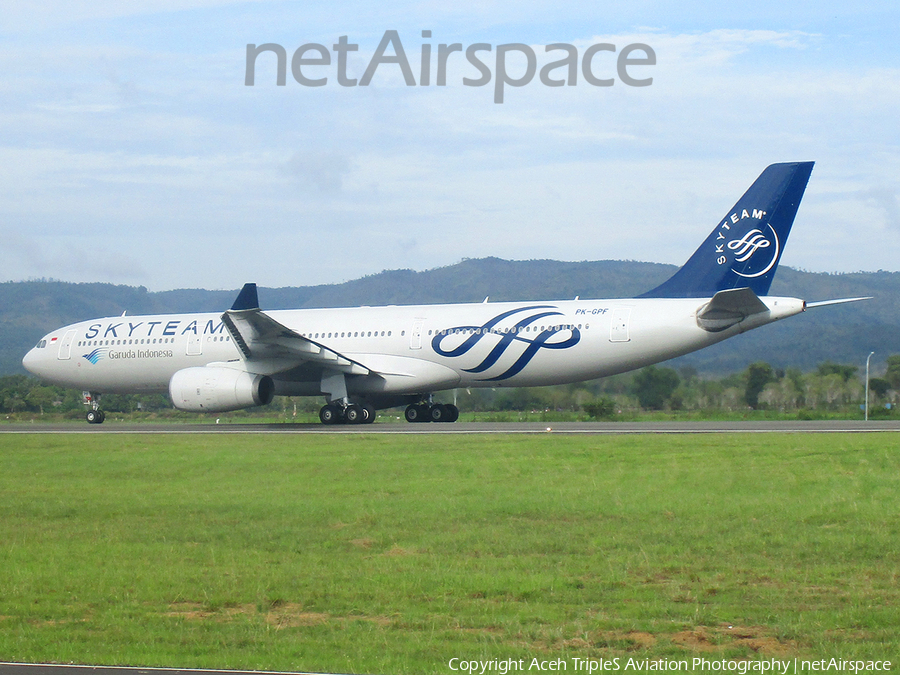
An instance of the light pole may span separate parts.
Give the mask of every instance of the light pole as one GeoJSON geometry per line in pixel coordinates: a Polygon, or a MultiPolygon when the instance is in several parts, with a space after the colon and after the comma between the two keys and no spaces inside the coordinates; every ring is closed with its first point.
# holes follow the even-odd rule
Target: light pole
{"type": "Polygon", "coordinates": [[[868,421],[869,401],[869,368],[871,356],[874,355],[874,351],[869,353],[866,362],[866,375],[865,398],[865,420],[868,421]]]}

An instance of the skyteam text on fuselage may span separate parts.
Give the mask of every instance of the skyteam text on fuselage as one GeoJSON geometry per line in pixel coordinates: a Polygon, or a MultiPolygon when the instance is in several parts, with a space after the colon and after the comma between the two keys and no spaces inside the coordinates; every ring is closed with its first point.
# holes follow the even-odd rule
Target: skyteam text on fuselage
{"type": "Polygon", "coordinates": [[[665,283],[634,299],[551,301],[261,311],[255,284],[246,284],[229,310],[221,313],[101,318],[70,325],[49,333],[22,360],[27,370],[56,385],[81,388],[89,405],[88,422],[103,422],[100,393],[168,392],[176,409],[201,412],[222,412],[268,404],[276,394],[325,396],[319,419],[324,423],[372,423],[377,409],[406,405],[407,421],[455,422],[459,412],[455,405],[434,402],[434,393],[461,387],[510,387],[564,384],[621,373],[682,355],[816,306],[856,300],[846,299],[807,304],[802,299],[767,295],[813,166],[812,161],[769,165],[684,265],[665,283]]]}

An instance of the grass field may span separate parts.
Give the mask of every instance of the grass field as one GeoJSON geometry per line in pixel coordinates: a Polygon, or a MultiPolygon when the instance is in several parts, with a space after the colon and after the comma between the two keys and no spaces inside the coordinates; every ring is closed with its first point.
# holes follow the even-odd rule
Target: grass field
{"type": "Polygon", "coordinates": [[[0,436],[0,660],[365,673],[451,673],[449,659],[562,659],[806,658],[894,659],[900,653],[900,441],[895,434],[570,437],[551,436],[314,436],[46,435],[0,436]]]}

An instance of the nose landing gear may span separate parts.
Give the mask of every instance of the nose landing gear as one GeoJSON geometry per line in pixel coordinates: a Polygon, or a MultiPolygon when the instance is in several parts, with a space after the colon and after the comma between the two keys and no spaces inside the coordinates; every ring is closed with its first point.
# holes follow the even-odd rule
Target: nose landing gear
{"type": "Polygon", "coordinates": [[[86,421],[90,424],[102,424],[105,419],[105,414],[100,408],[100,394],[94,394],[91,392],[85,391],[83,394],[83,403],[90,406],[92,408],[86,412],[86,421]]]}

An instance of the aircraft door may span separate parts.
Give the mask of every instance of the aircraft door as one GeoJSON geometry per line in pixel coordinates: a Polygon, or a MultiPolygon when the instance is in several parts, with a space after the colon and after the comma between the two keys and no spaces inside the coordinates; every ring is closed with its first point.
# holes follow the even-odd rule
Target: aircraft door
{"type": "Polygon", "coordinates": [[[610,342],[626,342],[630,341],[629,328],[629,324],[631,309],[630,307],[621,307],[613,309],[610,328],[610,342]]]}
{"type": "Polygon", "coordinates": [[[69,360],[71,356],[71,348],[76,332],[75,330],[68,330],[60,343],[58,355],[58,360],[69,360]]]}
{"type": "Polygon", "coordinates": [[[413,326],[410,336],[410,349],[415,350],[421,349],[422,345],[422,335],[424,320],[422,319],[416,319],[413,326]]]}
{"type": "Polygon", "coordinates": [[[188,334],[188,339],[186,347],[186,355],[202,355],[202,336],[197,334],[188,334]]]}

